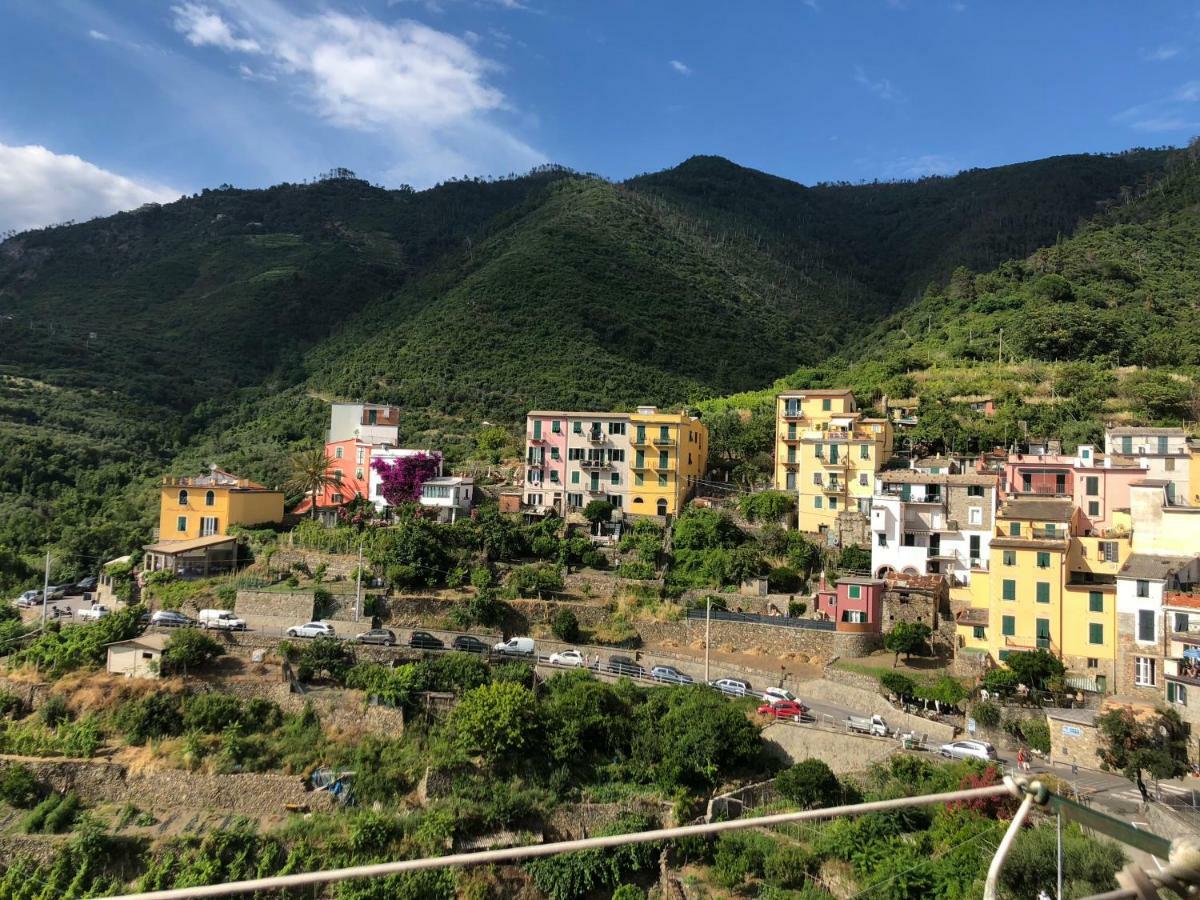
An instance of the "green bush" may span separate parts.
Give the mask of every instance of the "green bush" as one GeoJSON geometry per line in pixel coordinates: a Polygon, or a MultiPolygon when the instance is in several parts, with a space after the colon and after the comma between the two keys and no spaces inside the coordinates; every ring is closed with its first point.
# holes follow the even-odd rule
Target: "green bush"
{"type": "Polygon", "coordinates": [[[618,566],[617,571],[618,576],[622,578],[637,580],[649,580],[656,577],[656,573],[653,565],[647,562],[635,560],[632,560],[623,562],[618,566]]]}
{"type": "Polygon", "coordinates": [[[12,692],[0,690],[0,716],[17,715],[21,714],[25,705],[21,698],[12,692]]]}
{"type": "Polygon", "coordinates": [[[899,697],[913,697],[916,692],[915,682],[909,677],[899,672],[885,671],[879,675],[880,684],[886,690],[899,697]]]}
{"type": "Polygon", "coordinates": [[[183,729],[180,699],[177,695],[168,693],[156,693],[135,701],[127,702],[119,707],[114,717],[114,723],[132,745],[142,745],[148,740],[181,734],[183,729]]]}
{"type": "Polygon", "coordinates": [[[790,601],[788,605],[788,617],[796,617],[803,616],[807,610],[807,603],[800,601],[790,601]]]}
{"type": "Polygon", "coordinates": [[[332,612],[334,608],[333,597],[332,593],[327,589],[323,587],[316,587],[313,592],[314,619],[326,619],[332,612]]]}
{"type": "Polygon", "coordinates": [[[44,832],[47,817],[60,805],[63,799],[63,795],[56,793],[51,793],[37,805],[25,819],[22,824],[22,831],[27,834],[35,834],[44,832]]]}
{"type": "Polygon", "coordinates": [[[739,503],[739,508],[748,521],[777,522],[796,509],[796,497],[792,494],[781,491],[770,490],[757,493],[743,495],[739,503]]]}
{"type": "Polygon", "coordinates": [[[23,809],[33,807],[45,793],[43,786],[29,768],[22,764],[13,763],[6,766],[0,771],[0,800],[12,806],[23,809]]]}
{"type": "Polygon", "coordinates": [[[39,716],[47,727],[54,728],[70,719],[70,713],[64,696],[55,694],[48,697],[38,710],[39,716]]]}
{"type": "Polygon", "coordinates": [[[785,798],[805,809],[831,805],[835,805],[841,800],[841,784],[824,760],[808,758],[779,773],[775,780],[775,789],[785,798]]]}
{"type": "Polygon", "coordinates": [[[46,815],[43,827],[43,832],[57,834],[67,831],[74,823],[79,813],[80,805],[78,796],[74,792],[70,792],[46,815]]]}
{"type": "Polygon", "coordinates": [[[1020,730],[1023,737],[1033,749],[1046,754],[1050,751],[1050,735],[1047,720],[1040,718],[1027,718],[1021,722],[1020,730]]]}
{"type": "Polygon", "coordinates": [[[572,610],[565,608],[560,608],[555,614],[552,624],[552,630],[555,636],[568,643],[575,643],[579,638],[580,632],[578,618],[572,610]]]}
{"type": "Polygon", "coordinates": [[[990,701],[981,701],[973,705],[971,709],[971,715],[981,727],[995,728],[1000,725],[1002,718],[1001,708],[997,703],[990,701]]]}
{"type": "Polygon", "coordinates": [[[803,585],[802,576],[796,570],[786,566],[778,566],[770,569],[768,573],[768,588],[773,593],[795,593],[801,590],[803,585]]]}
{"type": "Polygon", "coordinates": [[[188,731],[197,730],[208,733],[219,733],[229,722],[241,722],[243,718],[243,710],[241,701],[232,695],[216,692],[205,692],[189,698],[184,706],[183,717],[183,728],[188,731]]]}
{"type": "Polygon", "coordinates": [[[167,642],[162,655],[161,668],[164,674],[187,673],[202,668],[224,653],[224,647],[212,637],[195,628],[184,628],[174,631],[167,642]]]}

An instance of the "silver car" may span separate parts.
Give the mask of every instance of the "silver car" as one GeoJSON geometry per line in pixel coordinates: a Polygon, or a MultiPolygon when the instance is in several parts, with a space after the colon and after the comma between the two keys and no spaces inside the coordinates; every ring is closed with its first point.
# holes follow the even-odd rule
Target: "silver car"
{"type": "Polygon", "coordinates": [[[940,752],[943,757],[955,759],[975,759],[983,761],[992,761],[997,759],[997,754],[993,745],[984,741],[974,740],[960,740],[941,745],[940,752]]]}

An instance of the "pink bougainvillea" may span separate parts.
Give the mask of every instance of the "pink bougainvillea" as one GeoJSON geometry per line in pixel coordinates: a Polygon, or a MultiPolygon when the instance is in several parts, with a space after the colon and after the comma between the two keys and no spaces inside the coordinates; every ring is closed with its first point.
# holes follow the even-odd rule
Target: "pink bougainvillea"
{"type": "Polygon", "coordinates": [[[381,477],[383,496],[389,505],[395,506],[406,503],[419,501],[423,484],[438,474],[441,464],[441,455],[436,453],[430,454],[422,452],[413,455],[398,458],[393,461],[378,459],[372,461],[371,466],[381,477]]]}

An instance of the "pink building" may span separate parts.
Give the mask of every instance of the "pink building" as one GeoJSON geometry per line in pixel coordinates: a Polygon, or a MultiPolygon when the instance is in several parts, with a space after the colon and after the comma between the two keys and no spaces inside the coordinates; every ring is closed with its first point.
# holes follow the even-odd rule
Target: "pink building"
{"type": "Polygon", "coordinates": [[[837,629],[847,631],[877,631],[881,629],[882,615],[882,602],[886,584],[885,580],[860,577],[842,577],[834,588],[828,587],[823,575],[815,599],[815,612],[837,623],[837,629]]]}
{"type": "Polygon", "coordinates": [[[1080,445],[1075,455],[1018,453],[1009,455],[1006,467],[1004,494],[1006,498],[1032,495],[1053,496],[1071,499],[1083,514],[1083,534],[1100,534],[1112,527],[1114,511],[1130,509],[1130,484],[1146,478],[1146,470],[1137,465],[1120,464],[1112,458],[1098,453],[1092,445],[1080,445]]]}
{"type": "Polygon", "coordinates": [[[562,513],[566,479],[566,472],[568,419],[565,413],[545,413],[533,412],[527,416],[525,485],[522,500],[527,506],[552,508],[562,513]]]}

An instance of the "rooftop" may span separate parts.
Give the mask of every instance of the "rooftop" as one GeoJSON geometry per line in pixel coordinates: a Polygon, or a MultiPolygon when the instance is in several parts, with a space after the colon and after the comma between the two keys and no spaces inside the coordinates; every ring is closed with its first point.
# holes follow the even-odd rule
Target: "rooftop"
{"type": "Polygon", "coordinates": [[[978,608],[968,608],[960,611],[956,614],[956,623],[965,626],[980,626],[985,627],[989,625],[990,619],[990,614],[988,609],[978,608]]]}
{"type": "Polygon", "coordinates": [[[166,555],[174,555],[215,546],[227,543],[235,543],[239,539],[234,536],[214,535],[186,540],[170,541],[162,541],[152,545],[148,545],[142,548],[148,552],[158,553],[166,555]]]}
{"type": "Polygon", "coordinates": [[[901,469],[881,472],[879,476],[880,480],[886,483],[904,483],[931,484],[968,486],[972,485],[995,486],[998,480],[997,476],[988,474],[963,473],[955,474],[926,474],[918,471],[901,469]]]}
{"type": "Polygon", "coordinates": [[[849,389],[804,389],[802,390],[792,390],[781,392],[776,396],[781,397],[803,397],[807,396],[824,397],[853,396],[853,391],[849,389]]]}
{"type": "Polygon", "coordinates": [[[1191,593],[1175,592],[1166,592],[1164,598],[1164,606],[1169,607],[1200,610],[1200,595],[1191,593]]]}
{"type": "Polygon", "coordinates": [[[1045,711],[1048,718],[1084,725],[1094,725],[1097,713],[1095,710],[1085,709],[1070,709],[1048,708],[1045,711]]]}
{"type": "Polygon", "coordinates": [[[1064,522],[1069,522],[1075,508],[1072,500],[1030,497],[1019,497],[1008,500],[999,510],[998,517],[1002,519],[1009,519],[1064,522]]]}
{"type": "Polygon", "coordinates": [[[880,586],[885,584],[884,580],[863,576],[846,576],[838,579],[837,584],[844,584],[865,585],[869,586],[873,585],[880,586]]]}
{"type": "Polygon", "coordinates": [[[171,637],[169,634],[156,633],[154,634],[145,634],[129,639],[110,643],[106,645],[110,647],[124,645],[135,646],[160,651],[164,650],[171,637]]]}
{"type": "Polygon", "coordinates": [[[932,574],[916,575],[901,573],[889,573],[886,580],[889,588],[908,590],[936,591],[945,584],[945,577],[940,574],[932,574]]]}
{"type": "Polygon", "coordinates": [[[465,484],[473,484],[473,478],[460,476],[442,476],[425,480],[421,486],[427,485],[450,486],[465,484]]]}
{"type": "Polygon", "coordinates": [[[1160,556],[1147,554],[1135,553],[1130,555],[1125,563],[1118,572],[1118,577],[1152,580],[1163,580],[1191,563],[1195,557],[1191,556],[1160,556]]]}
{"type": "Polygon", "coordinates": [[[1170,436],[1185,437],[1186,433],[1183,428],[1173,427],[1129,426],[1106,428],[1106,434],[1125,436],[1137,436],[1141,435],[1148,436],[1170,436]]]}
{"type": "Polygon", "coordinates": [[[165,476],[163,480],[163,486],[213,488],[224,488],[265,491],[267,487],[212,466],[206,474],[195,476],[165,476]]]}

